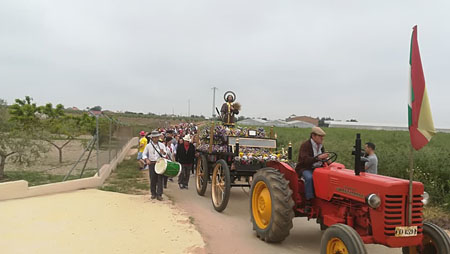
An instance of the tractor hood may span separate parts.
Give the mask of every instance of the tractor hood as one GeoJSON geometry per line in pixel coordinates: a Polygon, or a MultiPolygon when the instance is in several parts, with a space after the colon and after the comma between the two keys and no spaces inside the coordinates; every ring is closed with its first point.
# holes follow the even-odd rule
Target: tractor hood
{"type": "MultiPolygon", "coordinates": [[[[383,198],[386,195],[407,195],[408,191],[409,181],[407,180],[380,175],[362,172],[358,175],[355,175],[354,170],[346,169],[344,165],[338,163],[334,163],[329,166],[322,168],[315,168],[313,175],[314,187],[316,196],[325,200],[331,200],[334,195],[336,195],[364,202],[367,196],[373,193],[383,198]]],[[[413,181],[413,195],[420,195],[424,192],[424,187],[422,183],[413,181]]]]}

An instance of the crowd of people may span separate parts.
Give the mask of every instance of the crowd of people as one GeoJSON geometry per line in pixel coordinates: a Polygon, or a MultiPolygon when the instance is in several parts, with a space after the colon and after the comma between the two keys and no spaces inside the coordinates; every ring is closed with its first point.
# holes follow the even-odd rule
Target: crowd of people
{"type": "Polygon", "coordinates": [[[163,200],[163,189],[167,187],[168,181],[174,181],[167,176],[156,173],[155,168],[156,162],[161,158],[171,161],[178,162],[181,166],[181,171],[178,177],[178,185],[180,189],[188,189],[190,173],[194,171],[194,167],[196,160],[196,135],[198,131],[198,126],[192,123],[183,123],[165,128],[160,128],[151,132],[140,131],[140,136],[138,154],[137,158],[140,170],[149,170],[151,199],[163,200]]]}

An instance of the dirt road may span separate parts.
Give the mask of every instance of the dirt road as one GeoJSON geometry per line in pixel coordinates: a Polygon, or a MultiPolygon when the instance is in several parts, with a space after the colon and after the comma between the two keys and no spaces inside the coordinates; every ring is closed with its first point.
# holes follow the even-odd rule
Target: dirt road
{"type": "MultiPolygon", "coordinates": [[[[289,235],[282,243],[276,244],[268,244],[258,239],[252,229],[249,212],[249,204],[248,189],[233,188],[228,206],[222,213],[216,212],[212,206],[210,196],[210,185],[204,197],[198,196],[195,189],[195,178],[191,177],[189,190],[180,190],[176,183],[169,183],[169,188],[164,191],[174,200],[176,206],[181,208],[194,218],[194,224],[197,226],[205,241],[208,253],[220,254],[239,253],[275,253],[279,254],[283,253],[310,254],[320,252],[320,240],[322,233],[314,220],[308,221],[303,218],[294,218],[294,226],[289,235]]],[[[401,249],[391,249],[378,245],[366,245],[369,254],[397,254],[401,253],[401,249]]]]}
{"type": "Polygon", "coordinates": [[[150,201],[148,195],[130,195],[92,189],[58,194],[0,202],[0,254],[27,253],[119,253],[147,253],[151,254],[156,253],[191,253],[202,254],[204,243],[202,237],[191,223],[188,217],[178,210],[174,208],[170,201],[150,201]]]}

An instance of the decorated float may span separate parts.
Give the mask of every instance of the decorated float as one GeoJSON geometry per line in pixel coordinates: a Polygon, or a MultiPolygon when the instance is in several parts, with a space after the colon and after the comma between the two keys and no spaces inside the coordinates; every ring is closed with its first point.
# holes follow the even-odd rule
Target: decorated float
{"type": "Polygon", "coordinates": [[[213,122],[208,126],[204,126],[199,133],[199,143],[197,146],[198,157],[196,170],[196,190],[199,195],[204,196],[208,183],[211,182],[211,195],[212,203],[216,211],[221,212],[226,208],[229,200],[231,187],[250,187],[252,178],[258,169],[265,168],[268,161],[277,161],[288,162],[292,156],[292,149],[290,145],[287,149],[283,148],[277,151],[277,140],[272,128],[267,135],[265,128],[256,128],[240,127],[235,124],[234,115],[239,112],[236,106],[235,100],[236,96],[233,92],[227,92],[224,97],[225,101],[218,116],[223,121],[220,123],[213,122]]]}

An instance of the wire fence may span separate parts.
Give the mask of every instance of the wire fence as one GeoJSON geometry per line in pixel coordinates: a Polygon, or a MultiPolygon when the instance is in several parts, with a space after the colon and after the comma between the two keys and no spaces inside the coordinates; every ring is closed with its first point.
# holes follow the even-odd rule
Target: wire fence
{"type": "Polygon", "coordinates": [[[118,156],[123,148],[134,135],[135,137],[135,127],[119,121],[99,112],[101,113],[94,113],[96,120],[96,130],[94,134],[86,144],[83,150],[80,154],[77,160],[73,163],[71,168],[67,172],[63,180],[64,181],[75,178],[89,177],[97,173],[101,174],[100,170],[102,166],[109,163],[118,156]]]}
{"type": "Polygon", "coordinates": [[[90,133],[86,133],[69,140],[62,136],[55,136],[50,140],[32,140],[36,143],[39,142],[45,149],[39,152],[39,156],[28,164],[15,161],[13,157],[9,158],[5,166],[5,176],[0,179],[0,183],[9,181],[24,180],[28,181],[29,186],[33,186],[76,179],[94,176],[97,172],[101,175],[99,171],[103,165],[108,164],[120,153],[122,148],[128,143],[131,138],[138,137],[140,131],[150,132],[155,129],[160,128],[166,128],[175,123],[186,122],[197,122],[203,120],[200,118],[186,118],[181,120],[175,117],[168,117],[131,115],[90,111],[89,114],[95,117],[95,129],[90,133]]]}

